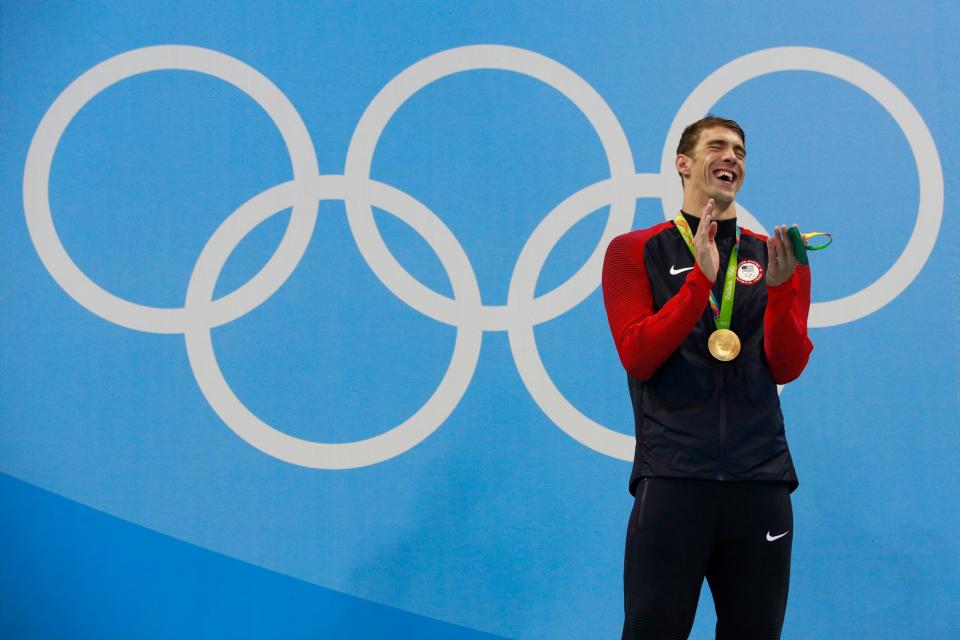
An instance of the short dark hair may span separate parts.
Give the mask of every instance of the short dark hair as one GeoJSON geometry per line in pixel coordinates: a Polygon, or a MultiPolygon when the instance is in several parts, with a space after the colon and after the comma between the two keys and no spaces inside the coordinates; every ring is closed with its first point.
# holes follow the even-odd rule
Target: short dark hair
{"type": "Polygon", "coordinates": [[[700,132],[706,129],[719,126],[733,131],[739,135],[745,147],[746,144],[745,133],[738,123],[732,120],[719,117],[708,113],[705,117],[689,125],[684,129],[679,142],[677,150],[677,155],[690,155],[698,141],[700,132]]]}

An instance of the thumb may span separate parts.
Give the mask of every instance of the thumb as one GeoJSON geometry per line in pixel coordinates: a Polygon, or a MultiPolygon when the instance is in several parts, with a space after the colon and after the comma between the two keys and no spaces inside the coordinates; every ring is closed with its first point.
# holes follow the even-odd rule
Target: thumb
{"type": "Polygon", "coordinates": [[[709,243],[713,243],[715,239],[718,230],[718,226],[716,221],[712,221],[710,226],[708,234],[709,243]]]}

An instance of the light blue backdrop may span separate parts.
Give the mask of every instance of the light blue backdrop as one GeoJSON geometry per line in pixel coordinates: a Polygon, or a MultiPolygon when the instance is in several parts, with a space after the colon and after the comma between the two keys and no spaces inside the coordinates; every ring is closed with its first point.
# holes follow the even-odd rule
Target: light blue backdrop
{"type": "MultiPolygon", "coordinates": [[[[785,222],[834,233],[834,247],[813,257],[812,359],[804,375],[781,394],[798,474],[793,574],[784,638],[948,638],[960,635],[960,511],[956,506],[960,411],[960,251],[957,247],[958,79],[960,12],[953,3],[814,2],[783,10],[770,3],[474,3],[260,4],[3,2],[0,48],[0,186],[3,196],[0,469],[5,476],[2,628],[29,637],[56,637],[49,620],[92,637],[111,637],[116,616],[145,637],[167,636],[169,620],[142,612],[128,593],[151,593],[190,634],[216,636],[245,614],[191,584],[190,574],[83,570],[58,564],[90,556],[126,568],[156,553],[193,567],[187,544],[350,596],[480,631],[517,638],[608,638],[618,636],[632,415],[597,288],[603,246],[613,234],[659,221],[677,208],[678,180],[667,167],[681,126],[710,109],[741,122],[750,154],[741,218],[757,230],[785,222]],[[109,546],[81,533],[74,505],[18,484],[19,480],[103,513],[109,546]],[[193,608],[178,610],[171,593],[192,589],[193,608]],[[71,613],[69,604],[91,589],[100,598],[71,613]],[[164,535],[146,543],[123,520],[164,535]],[[167,537],[186,543],[181,551],[159,551],[167,537]]],[[[317,595],[286,604],[348,621],[331,633],[377,637],[343,601],[317,595]]],[[[712,638],[713,613],[706,587],[692,638],[712,638]]],[[[440,625],[409,633],[452,638],[455,628],[440,625]]],[[[289,619],[290,638],[307,633],[289,619]]]]}

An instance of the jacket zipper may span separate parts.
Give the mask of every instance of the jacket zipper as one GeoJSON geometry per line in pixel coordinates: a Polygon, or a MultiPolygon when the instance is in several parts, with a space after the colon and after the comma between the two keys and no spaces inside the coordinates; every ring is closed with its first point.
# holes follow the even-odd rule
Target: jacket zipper
{"type": "Polygon", "coordinates": [[[717,476],[718,480],[726,480],[726,475],[724,471],[725,467],[727,436],[726,395],[725,391],[726,381],[726,373],[724,367],[719,370],[720,376],[720,414],[719,423],[720,447],[717,464],[717,476]]]}

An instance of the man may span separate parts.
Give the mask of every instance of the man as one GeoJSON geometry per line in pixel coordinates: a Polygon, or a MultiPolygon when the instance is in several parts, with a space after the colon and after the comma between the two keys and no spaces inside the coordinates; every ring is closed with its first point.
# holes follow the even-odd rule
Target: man
{"type": "Polygon", "coordinates": [[[737,226],[735,197],[745,179],[745,136],[737,122],[709,116],[689,126],[682,134],[675,163],[684,188],[683,209],[676,220],[618,236],[607,249],[602,276],[604,300],[615,344],[626,373],[635,415],[636,448],[629,490],[636,496],[627,531],[624,577],[625,605],[624,638],[677,639],[688,638],[704,578],[708,580],[717,612],[717,640],[779,639],[788,591],[793,522],[790,494],[798,484],[785,436],[777,386],[799,377],[813,348],[806,331],[810,296],[810,270],[795,257],[786,226],[776,227],[770,239],[737,226]]]}

